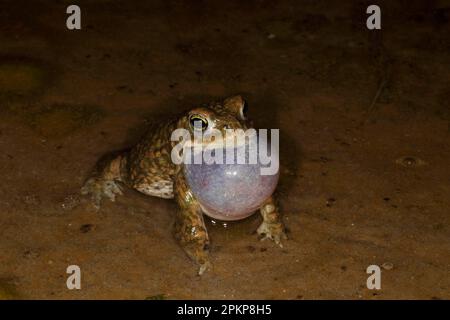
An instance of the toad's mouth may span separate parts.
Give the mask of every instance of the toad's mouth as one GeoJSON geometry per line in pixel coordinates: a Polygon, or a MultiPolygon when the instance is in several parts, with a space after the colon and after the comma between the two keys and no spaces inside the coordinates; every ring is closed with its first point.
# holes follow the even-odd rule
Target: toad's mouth
{"type": "Polygon", "coordinates": [[[224,135],[203,134],[199,139],[187,140],[184,146],[186,148],[191,148],[199,150],[212,149],[228,149],[239,148],[250,145],[256,145],[258,137],[256,131],[244,132],[238,131],[234,131],[228,132],[224,135]]]}

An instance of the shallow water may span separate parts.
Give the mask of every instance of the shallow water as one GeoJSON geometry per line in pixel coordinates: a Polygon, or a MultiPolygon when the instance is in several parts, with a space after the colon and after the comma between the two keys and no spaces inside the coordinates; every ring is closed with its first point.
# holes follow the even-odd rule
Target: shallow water
{"type": "Polygon", "coordinates": [[[28,61],[45,70],[45,77],[9,83],[8,94],[0,94],[0,297],[76,299],[110,298],[275,299],[391,299],[395,298],[450,299],[449,258],[449,108],[448,37],[450,25],[441,4],[412,1],[407,8],[386,0],[378,4],[387,9],[381,37],[364,29],[365,7],[356,2],[326,1],[276,3],[272,1],[180,2],[101,1],[83,3],[82,31],[68,31],[64,26],[65,7],[52,1],[1,1],[0,6],[0,80],[15,70],[1,68],[15,57],[25,65],[17,70],[22,78],[29,72],[28,61]],[[238,92],[249,100],[249,114],[259,128],[280,128],[281,174],[277,194],[290,238],[281,249],[270,242],[259,242],[255,231],[261,221],[258,215],[224,225],[206,220],[212,241],[211,257],[214,268],[201,277],[171,236],[176,206],[172,201],[148,197],[128,189],[115,203],[107,202],[97,213],[87,201],[78,197],[79,189],[100,155],[132,146],[149,123],[160,122],[185,109],[238,92]],[[391,266],[382,270],[382,290],[376,292],[366,289],[366,268],[373,264],[391,266]],[[66,267],[79,264],[82,274],[82,290],[66,289],[66,267]],[[370,107],[383,79],[389,79],[376,104],[370,107]],[[397,159],[416,159],[413,166],[397,159]]]}

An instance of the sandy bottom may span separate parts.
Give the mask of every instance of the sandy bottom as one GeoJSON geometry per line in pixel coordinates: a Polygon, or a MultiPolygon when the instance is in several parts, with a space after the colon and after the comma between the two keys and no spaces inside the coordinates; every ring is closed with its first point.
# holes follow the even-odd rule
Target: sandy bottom
{"type": "Polygon", "coordinates": [[[365,27],[365,1],[241,1],[207,2],[156,2],[106,1],[82,1],[82,31],[68,31],[65,26],[67,1],[1,1],[0,6],[0,296],[4,298],[61,299],[139,299],[154,298],[177,299],[450,299],[449,213],[450,199],[450,106],[449,6],[442,2],[411,1],[402,6],[388,1],[379,1],[383,11],[382,32],[369,32],[365,27]],[[171,236],[176,206],[172,201],[148,197],[129,190],[114,203],[108,202],[98,213],[77,193],[96,161],[104,153],[133,145],[149,122],[161,122],[187,108],[235,93],[241,93],[249,100],[250,114],[259,128],[281,128],[282,177],[277,192],[290,238],[281,249],[269,242],[259,242],[255,231],[261,220],[257,215],[225,227],[207,222],[212,242],[212,270],[201,277],[171,236]],[[66,267],[78,264],[82,273],[82,290],[66,289],[66,267]],[[381,291],[366,288],[367,267],[374,264],[382,267],[381,291]]]}

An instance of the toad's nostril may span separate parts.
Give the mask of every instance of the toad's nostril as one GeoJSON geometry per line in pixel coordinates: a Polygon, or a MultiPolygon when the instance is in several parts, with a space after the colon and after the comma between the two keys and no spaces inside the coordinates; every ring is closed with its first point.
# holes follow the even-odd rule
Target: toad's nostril
{"type": "Polygon", "coordinates": [[[223,127],[225,130],[230,129],[232,128],[228,125],[224,125],[223,127]]]}

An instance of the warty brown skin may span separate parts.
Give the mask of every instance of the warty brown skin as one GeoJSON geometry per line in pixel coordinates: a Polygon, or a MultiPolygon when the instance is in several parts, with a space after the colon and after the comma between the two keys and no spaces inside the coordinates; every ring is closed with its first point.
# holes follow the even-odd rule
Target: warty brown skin
{"type": "MultiPolygon", "coordinates": [[[[141,141],[131,149],[118,153],[107,155],[99,160],[94,171],[82,189],[82,194],[90,195],[96,208],[100,208],[102,198],[108,198],[114,202],[116,195],[122,195],[120,183],[148,195],[170,199],[174,198],[178,202],[179,209],[177,213],[174,231],[175,237],[188,256],[198,264],[200,275],[210,267],[209,258],[209,249],[210,243],[208,233],[206,229],[200,205],[186,182],[182,165],[177,165],[172,162],[171,157],[172,148],[179,142],[171,140],[172,132],[179,127],[194,132],[189,120],[193,117],[200,117],[208,121],[208,128],[213,127],[223,132],[227,129],[246,129],[250,126],[244,115],[245,103],[241,96],[232,96],[219,103],[212,103],[206,107],[195,108],[178,118],[151,128],[141,141]]],[[[264,239],[271,239],[281,246],[281,239],[287,239],[285,231],[275,199],[272,195],[261,205],[260,210],[263,220],[256,232],[264,239]]]]}

